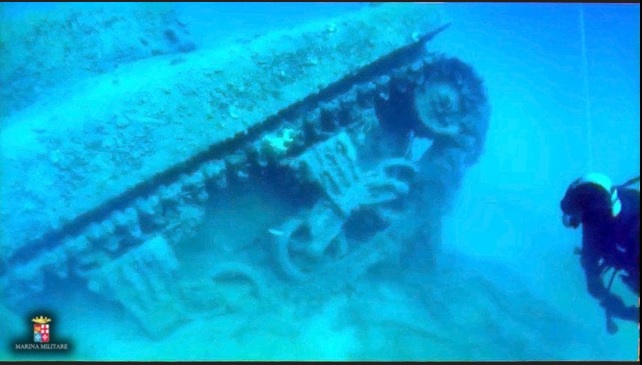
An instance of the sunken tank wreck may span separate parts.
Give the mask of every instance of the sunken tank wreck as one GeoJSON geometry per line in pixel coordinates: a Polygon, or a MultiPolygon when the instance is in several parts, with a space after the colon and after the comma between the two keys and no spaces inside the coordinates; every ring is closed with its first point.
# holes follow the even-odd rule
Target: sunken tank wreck
{"type": "MultiPolygon", "coordinates": [[[[102,57],[111,57],[121,63],[118,67],[97,66],[89,55],[58,44],[65,56],[48,58],[51,62],[41,74],[36,67],[11,67],[43,44],[15,53],[8,35],[1,45],[3,100],[1,152],[3,158],[0,239],[0,285],[5,306],[15,309],[37,301],[38,294],[69,282],[119,305],[143,324],[148,317],[156,318],[151,337],[161,329],[169,330],[212,307],[211,293],[230,278],[241,279],[258,297],[270,295],[264,291],[286,288],[292,301],[298,292],[320,296],[343,290],[370,269],[385,262],[430,270],[438,256],[441,219],[467,168],[476,162],[483,149],[490,111],[481,79],[470,66],[452,56],[431,52],[430,41],[449,26],[435,5],[390,3],[365,8],[343,16],[264,35],[251,41],[214,49],[200,49],[191,44],[180,22],[157,25],[162,31],[147,30],[146,52],[128,52],[102,44],[102,57]],[[56,83],[75,70],[89,76],[58,100],[25,97],[56,88],[56,83]],[[243,207],[257,190],[265,191],[264,209],[251,208],[252,223],[224,217],[243,207]],[[201,227],[214,225],[242,237],[230,244],[222,234],[201,238],[201,227]],[[184,275],[182,268],[203,267],[203,275],[184,275]],[[40,84],[23,84],[24,75],[38,75],[40,84]],[[208,209],[222,211],[220,224],[207,214],[208,209]],[[234,232],[251,226],[256,234],[234,232]],[[192,250],[187,244],[207,240],[192,250]],[[277,215],[269,202],[282,206],[277,215]],[[69,70],[70,60],[79,66],[69,70]]],[[[83,32],[82,12],[76,12],[48,26],[83,32]]],[[[14,38],[34,36],[27,29],[13,34],[14,38]]]]}

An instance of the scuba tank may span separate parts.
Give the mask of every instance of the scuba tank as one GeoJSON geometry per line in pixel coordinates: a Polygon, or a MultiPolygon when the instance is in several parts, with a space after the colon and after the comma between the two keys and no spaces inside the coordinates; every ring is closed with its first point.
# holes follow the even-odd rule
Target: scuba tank
{"type": "MultiPolygon", "coordinates": [[[[618,326],[612,318],[610,313],[606,310],[606,326],[608,333],[613,334],[618,331],[618,326]]],[[[637,176],[628,180],[622,184],[616,187],[619,188],[626,188],[634,184],[639,183],[640,179],[640,176],[637,176]]],[[[610,290],[616,275],[620,270],[620,268],[613,268],[613,272],[610,279],[609,283],[607,287],[607,290],[610,294],[610,290]]],[[[639,192],[639,185],[638,190],[639,192]]]]}

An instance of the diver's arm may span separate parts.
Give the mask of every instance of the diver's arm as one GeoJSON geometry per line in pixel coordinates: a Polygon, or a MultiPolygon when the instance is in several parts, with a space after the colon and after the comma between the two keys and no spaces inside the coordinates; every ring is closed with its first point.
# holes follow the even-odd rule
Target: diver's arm
{"type": "Polygon", "coordinates": [[[609,293],[604,284],[601,275],[600,257],[596,249],[597,245],[591,239],[595,239],[596,235],[584,230],[582,239],[583,243],[581,253],[581,265],[585,274],[587,285],[587,289],[590,295],[599,300],[603,300],[609,293]]]}
{"type": "Polygon", "coordinates": [[[598,260],[590,257],[586,257],[583,252],[582,256],[581,263],[585,273],[586,281],[587,285],[587,289],[590,295],[596,299],[600,300],[604,300],[609,294],[609,292],[606,288],[603,282],[601,275],[601,270],[599,265],[598,260]]]}

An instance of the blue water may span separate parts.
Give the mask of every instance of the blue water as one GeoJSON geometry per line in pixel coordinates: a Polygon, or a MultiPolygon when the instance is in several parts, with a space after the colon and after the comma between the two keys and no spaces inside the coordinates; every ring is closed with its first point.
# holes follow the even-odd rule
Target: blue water
{"type": "MultiPolygon", "coordinates": [[[[447,289],[433,291],[417,283],[416,292],[404,292],[384,272],[380,283],[357,285],[354,302],[342,296],[291,306],[288,301],[270,303],[271,316],[265,318],[250,309],[225,314],[217,310],[159,339],[149,339],[122,308],[72,286],[50,292],[52,310],[74,323],[59,331],[76,346],[71,358],[104,360],[223,359],[250,360],[294,359],[299,360],[447,360],[452,359],[475,360],[638,360],[639,335],[637,325],[619,321],[620,331],[613,336],[605,333],[603,309],[586,293],[583,273],[573,249],[581,243],[580,232],[563,228],[558,204],[570,182],[589,171],[604,172],[617,184],[640,174],[640,4],[477,4],[455,3],[442,5],[453,24],[429,43],[429,50],[455,56],[473,67],[484,81],[492,111],[485,148],[478,162],[468,169],[449,212],[443,218],[443,252],[438,269],[443,275],[419,279],[447,289]],[[417,292],[422,305],[434,306],[436,314],[404,306],[417,292]],[[101,340],[85,334],[87,328],[103,330],[101,340]],[[481,343],[470,338],[486,338],[487,350],[474,349],[481,343]],[[480,306],[468,305],[460,297],[467,296],[480,306]]],[[[189,27],[198,50],[238,42],[248,42],[274,29],[290,29],[311,20],[329,18],[370,5],[365,4],[302,3],[183,3],[174,5],[189,27]]],[[[208,216],[211,221],[193,243],[196,249],[211,249],[201,242],[241,242],[255,225],[270,223],[260,205],[280,205],[268,193],[242,192],[240,203],[229,203],[224,195],[219,203],[210,203],[208,216]],[[230,231],[227,227],[245,220],[245,224],[230,231]]],[[[4,4],[4,19],[23,16],[33,10],[56,12],[59,4],[4,4]]],[[[28,358],[5,350],[22,334],[6,332],[0,324],[0,359],[28,358]]],[[[32,325],[21,311],[0,315],[14,330],[32,325]]],[[[287,206],[270,209],[274,222],[286,215],[287,206]]],[[[622,289],[621,294],[630,305],[637,299],[622,289]]],[[[187,252],[187,260],[198,258],[198,253],[187,252]]],[[[243,296],[228,305],[243,303],[243,296]]]]}

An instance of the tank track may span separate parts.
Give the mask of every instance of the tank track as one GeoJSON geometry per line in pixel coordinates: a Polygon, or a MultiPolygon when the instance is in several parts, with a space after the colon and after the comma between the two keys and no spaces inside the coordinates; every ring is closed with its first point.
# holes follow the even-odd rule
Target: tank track
{"type": "MultiPolygon", "coordinates": [[[[226,188],[231,178],[237,181],[249,178],[250,164],[266,165],[271,157],[261,151],[261,139],[263,132],[269,136],[282,134],[286,130],[300,131],[289,153],[293,155],[334,133],[341,127],[355,122],[354,116],[360,108],[374,107],[375,98],[386,98],[393,79],[389,75],[381,75],[358,83],[347,90],[325,90],[304,104],[294,106],[267,123],[271,128],[248,133],[245,137],[236,139],[231,147],[232,153],[220,147],[211,152],[211,156],[203,156],[183,167],[182,171],[172,171],[147,189],[147,196],[123,196],[117,204],[121,208],[97,213],[72,223],[60,231],[78,231],[68,235],[52,235],[27,245],[31,251],[36,247],[47,248],[49,252],[43,255],[41,260],[35,260],[19,251],[7,260],[10,267],[24,266],[27,259],[32,266],[41,261],[43,267],[49,266],[55,257],[83,257],[90,250],[100,249],[110,256],[117,256],[128,248],[144,242],[146,237],[162,234],[174,241],[181,239],[181,232],[188,232],[190,225],[188,212],[179,213],[191,205],[200,205],[208,199],[206,184],[214,184],[222,188],[226,188]],[[171,212],[185,218],[179,230],[174,225],[169,225],[169,221],[176,221],[171,212]]],[[[397,69],[395,80],[405,78],[409,80],[431,61],[427,58],[397,69]]],[[[354,83],[343,79],[347,86],[354,83]]],[[[60,266],[61,276],[66,271],[60,266]]],[[[85,264],[70,266],[79,267],[85,264]]]]}
{"type": "MultiPolygon", "coordinates": [[[[481,81],[468,66],[457,60],[426,51],[426,45],[432,37],[444,30],[445,26],[419,38],[409,46],[402,48],[284,109],[257,127],[217,145],[138,187],[123,194],[100,208],[73,220],[22,247],[6,257],[0,272],[0,284],[10,304],[17,305],[46,289],[48,276],[55,276],[63,280],[72,277],[85,282],[88,289],[98,292],[120,284],[141,289],[124,292],[115,298],[140,319],[161,302],[180,312],[183,304],[173,294],[172,281],[176,276],[177,265],[170,265],[161,270],[155,270],[165,262],[175,262],[171,246],[194,234],[203,219],[205,207],[211,192],[260,178],[268,169],[288,169],[300,174],[302,169],[292,167],[305,153],[349,130],[353,137],[373,119],[383,124],[399,111],[391,110],[401,105],[409,124],[403,127],[402,139],[420,135],[432,143],[424,159],[415,161],[418,170],[431,170],[422,177],[431,194],[442,186],[441,202],[453,189],[442,185],[457,185],[463,169],[476,160],[481,152],[487,124],[487,105],[481,81]],[[430,101],[432,83],[451,88],[460,110],[451,110],[447,104],[453,100],[430,101]],[[422,104],[416,98],[429,99],[431,116],[419,114],[414,106],[422,104]],[[445,129],[433,128],[422,118],[438,120],[445,129]],[[441,118],[445,111],[450,110],[450,120],[441,118]],[[138,299],[149,296],[160,300],[142,301],[138,299]],[[161,245],[161,250],[149,249],[161,245]]],[[[315,273],[352,271],[349,276],[354,277],[400,248],[388,246],[398,232],[409,229],[398,220],[410,219],[414,211],[393,217],[398,222],[369,238],[367,242],[384,242],[380,251],[370,249],[365,245],[328,266],[321,265],[315,273]]],[[[179,322],[179,316],[169,316],[167,322],[157,324],[168,328],[179,322]]],[[[287,264],[277,254],[273,266],[282,271],[287,264]]],[[[341,225],[355,209],[342,207],[341,225]]],[[[402,195],[395,193],[391,201],[402,195]]],[[[276,237],[282,233],[275,229],[276,237]]]]}

